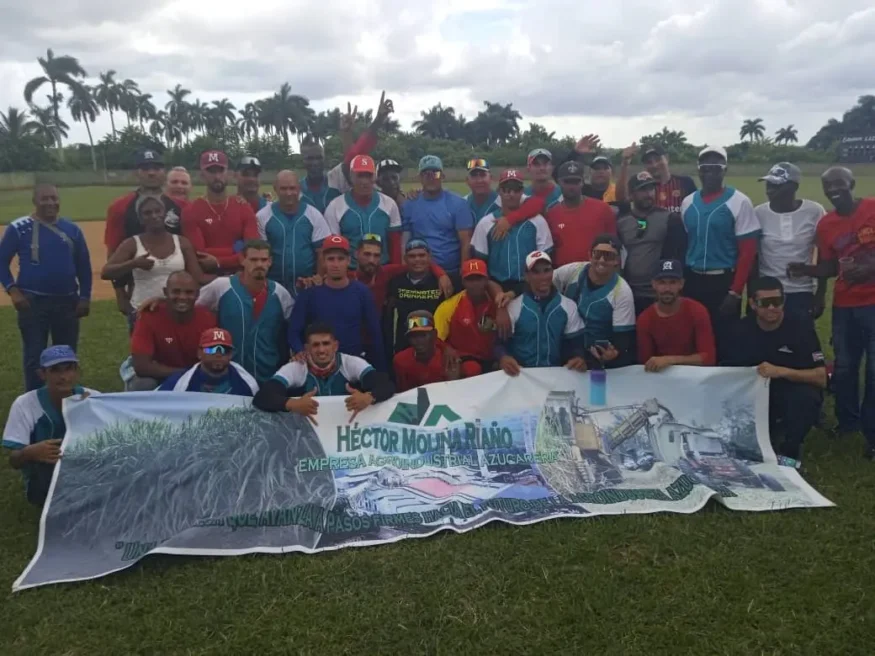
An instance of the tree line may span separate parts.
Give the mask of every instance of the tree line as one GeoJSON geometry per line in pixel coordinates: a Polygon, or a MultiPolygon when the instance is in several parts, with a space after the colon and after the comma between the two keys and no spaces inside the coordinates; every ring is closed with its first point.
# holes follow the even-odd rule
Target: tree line
{"type": "MultiPolygon", "coordinates": [[[[325,146],[329,158],[339,157],[340,107],[316,113],[305,96],[295,93],[287,82],[271,95],[238,108],[227,97],[204,102],[179,83],[167,91],[168,100],[163,104],[129,78],[121,79],[115,70],[102,71],[91,81],[75,56],[59,55],[50,50],[37,60],[43,73],[26,83],[22,94],[28,108],[10,107],[0,114],[0,171],[102,168],[130,168],[133,150],[147,146],[165,150],[168,161],[193,167],[201,150],[220,146],[232,154],[257,153],[268,167],[291,165],[298,159],[291,152],[291,142],[315,142],[325,146]],[[90,143],[63,147],[71,129],[65,118],[85,125],[90,143]],[[100,113],[108,114],[112,131],[95,142],[92,127],[100,113]],[[36,99],[40,91],[47,91],[45,104],[36,99]]],[[[410,133],[402,131],[397,121],[391,118],[381,126],[381,140],[377,156],[394,158],[410,167],[426,151],[442,156],[448,166],[462,166],[471,155],[486,156],[499,165],[520,164],[531,147],[572,148],[575,138],[558,136],[537,123],[529,123],[528,129],[521,129],[522,115],[509,103],[483,101],[483,108],[471,119],[440,103],[421,112],[410,133]]],[[[866,95],[840,119],[830,119],[803,148],[798,147],[798,131],[793,124],[780,128],[769,138],[762,118],[746,119],[739,130],[740,143],[729,148],[731,157],[756,162],[786,158],[798,161],[822,161],[832,159],[837,142],[845,135],[875,132],[875,96],[866,95]]],[[[685,132],[666,128],[637,140],[641,146],[659,145],[675,162],[694,161],[699,145],[689,143],[685,132]]],[[[373,120],[373,109],[357,115],[353,131],[360,132],[373,120]]],[[[607,149],[605,154],[615,156],[620,152],[607,149]]]]}

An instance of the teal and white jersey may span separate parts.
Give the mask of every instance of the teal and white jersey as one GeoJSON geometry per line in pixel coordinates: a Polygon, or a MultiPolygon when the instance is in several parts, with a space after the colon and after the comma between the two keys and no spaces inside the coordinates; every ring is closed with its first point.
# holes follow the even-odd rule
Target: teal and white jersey
{"type": "Polygon", "coordinates": [[[513,281],[518,282],[525,279],[525,261],[528,254],[537,250],[550,252],[554,245],[549,226],[543,216],[539,215],[513,226],[503,240],[494,240],[491,235],[496,222],[501,216],[501,209],[483,218],[476,226],[470,243],[476,255],[486,261],[490,277],[501,282],[513,281]]]}
{"type": "Polygon", "coordinates": [[[475,227],[484,217],[501,209],[501,199],[498,193],[494,190],[489,193],[486,200],[481,205],[475,202],[473,194],[469,193],[465,199],[471,209],[474,216],[474,223],[475,227]]]}
{"type": "MultiPolygon", "coordinates": [[[[545,211],[562,201],[563,197],[561,192],[561,188],[556,184],[554,184],[553,188],[546,198],[545,211]]],[[[524,194],[523,199],[533,195],[535,195],[532,186],[530,184],[524,188],[524,194]]]]}
{"type": "Polygon", "coordinates": [[[553,281],[558,290],[576,302],[579,315],[585,323],[585,344],[588,349],[597,340],[610,340],[614,332],[627,332],[635,330],[636,320],[634,300],[631,288],[625,280],[616,274],[604,285],[593,290],[587,274],[590,263],[577,262],[565,265],[554,270],[553,281]]]}
{"type": "Polygon", "coordinates": [[[327,221],[315,207],[306,203],[300,203],[297,212],[291,216],[281,210],[278,203],[274,202],[261,209],[256,215],[258,230],[261,238],[267,241],[271,246],[272,263],[268,276],[294,294],[297,278],[313,276],[316,272],[316,249],[320,248],[322,241],[331,234],[327,221]]]}
{"type": "Polygon", "coordinates": [[[332,234],[339,234],[349,240],[352,258],[351,268],[356,268],[355,252],[365,234],[376,234],[382,238],[382,253],[381,264],[389,263],[389,232],[401,231],[402,225],[400,213],[394,200],[382,193],[375,191],[368,207],[361,207],[353,199],[351,193],[347,193],[333,200],[326,209],[325,217],[332,234]]]}
{"type": "Polygon", "coordinates": [[[737,240],[757,236],[761,233],[760,223],[749,197],[728,185],[721,195],[706,203],[703,199],[701,189],[683,199],[681,206],[681,215],[688,237],[688,242],[685,265],[696,271],[732,270],[736,267],[738,255],[737,240]]]}
{"type": "Polygon", "coordinates": [[[507,306],[512,326],[512,335],[508,343],[508,352],[524,367],[562,366],[562,341],[580,337],[584,331],[584,325],[572,300],[558,293],[545,303],[536,299],[528,291],[515,299],[507,306]]]}
{"type": "MultiPolygon", "coordinates": [[[[17,397],[10,408],[2,439],[2,446],[9,449],[18,450],[39,442],[52,439],[64,439],[66,429],[64,418],[51,402],[46,387],[31,391],[17,397]]],[[[48,489],[54,465],[34,462],[26,465],[21,469],[28,499],[35,503],[41,503],[48,489]]],[[[74,390],[74,397],[80,397],[85,391],[92,395],[100,395],[98,391],[78,386],[74,390]]]]}
{"type": "Polygon", "coordinates": [[[280,382],[288,389],[303,388],[305,394],[315,389],[317,396],[329,396],[348,395],[347,384],[356,385],[370,372],[375,370],[366,360],[359,357],[338,353],[334,370],[325,378],[315,376],[309,369],[306,363],[296,361],[287,363],[276,372],[272,379],[280,382]]]}

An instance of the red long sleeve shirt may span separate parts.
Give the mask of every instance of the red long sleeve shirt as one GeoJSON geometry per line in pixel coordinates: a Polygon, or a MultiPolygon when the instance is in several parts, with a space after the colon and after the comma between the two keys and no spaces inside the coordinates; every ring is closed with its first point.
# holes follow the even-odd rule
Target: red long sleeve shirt
{"type": "Polygon", "coordinates": [[[204,198],[199,198],[188,205],[182,213],[182,225],[183,233],[192,243],[196,251],[205,252],[216,257],[222,270],[232,272],[239,269],[239,259],[233,248],[237,242],[259,239],[255,214],[247,201],[237,196],[229,196],[226,201],[218,205],[211,204],[204,198]]]}

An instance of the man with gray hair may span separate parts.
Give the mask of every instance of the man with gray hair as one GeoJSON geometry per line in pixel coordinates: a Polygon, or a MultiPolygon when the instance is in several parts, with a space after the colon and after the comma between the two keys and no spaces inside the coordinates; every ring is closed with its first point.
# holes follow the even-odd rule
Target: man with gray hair
{"type": "Polygon", "coordinates": [[[777,278],[782,284],[784,291],[784,307],[787,314],[808,321],[819,318],[823,314],[827,279],[822,277],[815,279],[809,276],[790,276],[788,269],[790,263],[801,262],[814,263],[816,256],[815,242],[817,225],[825,213],[823,206],[813,201],[796,197],[802,177],[801,170],[790,162],[780,162],[771,167],[768,173],[758,180],[765,182],[767,202],[759,205],[754,209],[762,230],[758,251],[758,277],[765,276],[777,278]]]}

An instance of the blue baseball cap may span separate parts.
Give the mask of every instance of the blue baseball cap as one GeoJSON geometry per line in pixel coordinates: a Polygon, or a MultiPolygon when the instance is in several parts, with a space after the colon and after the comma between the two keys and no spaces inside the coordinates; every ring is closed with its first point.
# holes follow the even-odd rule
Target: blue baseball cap
{"type": "Polygon", "coordinates": [[[676,260],[671,259],[667,260],[661,260],[653,276],[653,279],[683,279],[683,267],[680,261],[676,260]]]}
{"type": "Polygon", "coordinates": [[[427,242],[421,239],[412,239],[407,242],[405,249],[405,253],[415,249],[423,249],[430,253],[430,248],[427,243],[427,242]]]}
{"type": "Polygon", "coordinates": [[[420,159],[418,169],[420,173],[427,170],[434,170],[443,171],[443,165],[441,159],[435,155],[425,155],[420,159]]]}
{"type": "Polygon", "coordinates": [[[67,345],[54,345],[43,350],[40,356],[40,368],[49,368],[56,365],[69,362],[78,363],[79,361],[73,349],[67,345]]]}

